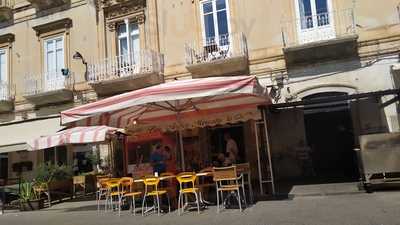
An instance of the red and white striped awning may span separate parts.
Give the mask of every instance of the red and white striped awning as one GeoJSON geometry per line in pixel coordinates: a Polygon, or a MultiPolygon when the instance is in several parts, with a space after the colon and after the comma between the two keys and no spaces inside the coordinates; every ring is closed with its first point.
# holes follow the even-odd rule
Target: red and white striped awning
{"type": "Polygon", "coordinates": [[[133,91],[101,100],[68,110],[61,112],[61,121],[63,125],[82,126],[103,125],[120,128],[144,126],[164,126],[164,128],[171,130],[183,128],[189,128],[201,126],[205,124],[215,124],[228,123],[247,119],[251,119],[251,113],[241,114],[241,112],[252,110],[257,111],[257,105],[271,104],[271,100],[267,93],[265,88],[260,85],[256,77],[252,76],[237,76],[235,77],[219,77],[183,80],[171,82],[133,91]],[[203,121],[213,117],[213,122],[207,121],[203,121]],[[226,117],[220,121],[221,117],[226,117]],[[179,121],[178,126],[175,121],[179,121]]]}
{"type": "Polygon", "coordinates": [[[45,149],[53,147],[71,144],[79,144],[94,143],[103,142],[107,140],[107,135],[118,130],[114,128],[106,126],[92,126],[90,127],[76,127],[61,131],[60,131],[53,135],[46,136],[40,137],[27,142],[30,147],[30,151],[45,149]]]}

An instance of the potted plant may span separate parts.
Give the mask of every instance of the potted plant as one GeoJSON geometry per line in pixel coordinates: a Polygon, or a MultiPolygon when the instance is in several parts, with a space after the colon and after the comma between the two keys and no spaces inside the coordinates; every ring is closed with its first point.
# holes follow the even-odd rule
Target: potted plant
{"type": "Polygon", "coordinates": [[[36,193],[33,188],[33,184],[30,182],[23,182],[20,186],[20,195],[19,197],[20,211],[29,211],[42,209],[44,206],[44,200],[39,197],[36,193]]]}
{"type": "Polygon", "coordinates": [[[51,192],[61,194],[72,194],[72,168],[64,165],[56,165],[47,163],[38,166],[35,172],[34,184],[38,186],[43,186],[47,187],[50,195],[51,192]]]}

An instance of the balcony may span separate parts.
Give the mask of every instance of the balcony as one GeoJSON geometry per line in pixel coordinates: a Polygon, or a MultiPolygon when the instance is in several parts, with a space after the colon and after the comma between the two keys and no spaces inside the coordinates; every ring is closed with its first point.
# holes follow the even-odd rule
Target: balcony
{"type": "Polygon", "coordinates": [[[247,42],[244,34],[240,33],[228,34],[220,36],[207,38],[200,43],[186,44],[185,46],[186,68],[191,73],[193,78],[200,78],[213,76],[242,75],[248,71],[248,57],[247,42]]]}
{"type": "Polygon", "coordinates": [[[356,33],[356,26],[352,9],[346,9],[348,10],[335,11],[324,13],[320,13],[316,15],[307,16],[289,21],[282,22],[282,35],[284,48],[283,49],[285,56],[286,63],[288,67],[329,60],[340,59],[348,57],[356,57],[358,53],[357,50],[357,42],[358,36],[356,33]]]}
{"type": "Polygon", "coordinates": [[[9,112],[13,110],[14,106],[14,99],[12,87],[7,83],[4,83],[0,82],[0,113],[9,112]]]}
{"type": "Polygon", "coordinates": [[[69,102],[73,100],[72,84],[72,74],[67,77],[63,76],[58,72],[56,73],[51,73],[47,74],[43,77],[27,76],[25,79],[25,91],[23,94],[24,98],[26,99],[36,106],[42,106],[61,103],[69,102]]]}
{"type": "Polygon", "coordinates": [[[6,22],[12,20],[13,18],[13,9],[15,4],[14,0],[0,0],[0,23],[6,22]]]}
{"type": "Polygon", "coordinates": [[[164,62],[163,55],[154,51],[148,50],[143,50],[125,55],[116,56],[104,59],[99,62],[90,64],[88,66],[88,81],[99,96],[108,96],[134,90],[150,86],[159,84],[164,82],[164,62]]]}
{"type": "Polygon", "coordinates": [[[30,3],[37,9],[40,10],[44,10],[48,9],[62,6],[66,5],[70,3],[70,0],[26,0],[30,3]]]}

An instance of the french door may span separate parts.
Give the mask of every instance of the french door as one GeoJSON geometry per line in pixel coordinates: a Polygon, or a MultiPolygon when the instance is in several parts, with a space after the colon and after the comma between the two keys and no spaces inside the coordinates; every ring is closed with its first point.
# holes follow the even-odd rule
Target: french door
{"type": "Polygon", "coordinates": [[[0,49],[0,100],[4,100],[8,99],[9,95],[8,79],[7,66],[7,54],[5,49],[0,49]]]}
{"type": "Polygon", "coordinates": [[[45,73],[43,89],[46,91],[56,90],[64,88],[65,84],[65,79],[61,71],[65,67],[64,46],[64,37],[63,36],[59,37],[44,40],[44,51],[45,73]]]}
{"type": "Polygon", "coordinates": [[[203,47],[217,46],[220,48],[227,49],[230,44],[230,34],[229,13],[229,9],[228,0],[205,0],[201,2],[200,7],[200,11],[202,16],[203,34],[203,47]]]}
{"type": "Polygon", "coordinates": [[[118,26],[118,44],[119,56],[117,56],[118,68],[121,76],[129,75],[132,72],[138,72],[140,68],[140,58],[141,54],[140,50],[139,27],[138,23],[129,22],[129,20],[125,20],[124,22],[118,26]]]}
{"type": "Polygon", "coordinates": [[[331,39],[336,37],[334,25],[334,18],[332,10],[332,4],[331,0],[293,0],[295,1],[297,20],[298,40],[300,44],[302,44],[319,41],[331,39]]]}

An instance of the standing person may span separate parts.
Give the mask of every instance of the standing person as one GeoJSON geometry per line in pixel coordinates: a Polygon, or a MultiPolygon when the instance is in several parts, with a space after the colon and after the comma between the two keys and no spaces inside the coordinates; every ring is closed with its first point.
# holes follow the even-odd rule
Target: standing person
{"type": "Polygon", "coordinates": [[[225,133],[224,136],[224,138],[226,142],[226,153],[225,157],[224,166],[235,164],[238,158],[238,153],[239,153],[236,141],[233,139],[229,133],[225,133]]]}
{"type": "Polygon", "coordinates": [[[160,174],[164,172],[166,172],[166,168],[165,159],[166,159],[165,154],[164,154],[160,144],[157,144],[155,148],[153,150],[150,156],[150,160],[152,164],[153,168],[153,172],[156,173],[160,174]]]}
{"type": "Polygon", "coordinates": [[[166,145],[164,147],[164,151],[163,153],[165,157],[166,165],[166,171],[171,172],[176,172],[176,161],[173,153],[170,146],[166,145]]]}

